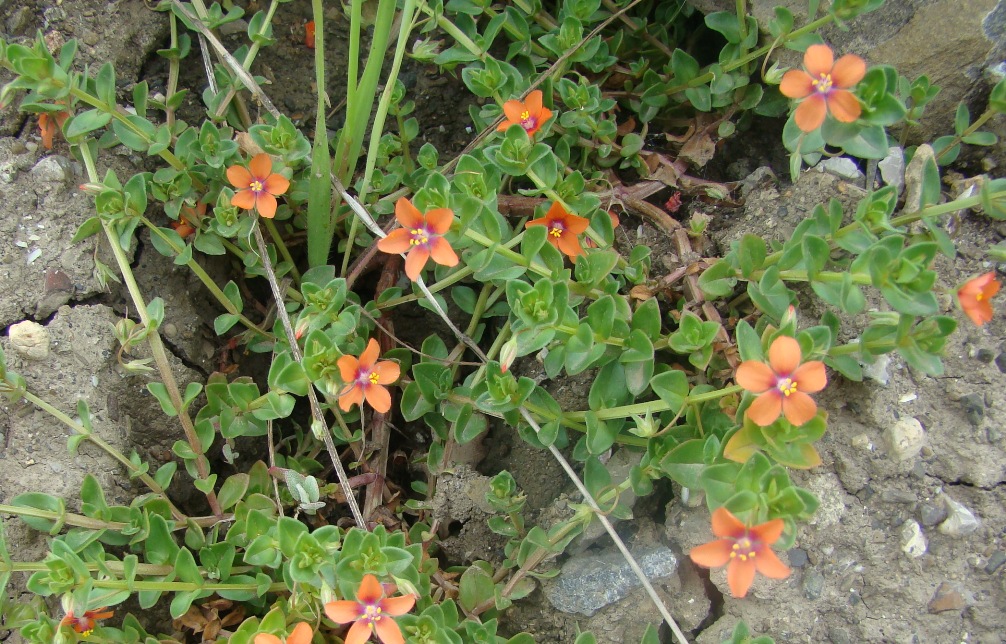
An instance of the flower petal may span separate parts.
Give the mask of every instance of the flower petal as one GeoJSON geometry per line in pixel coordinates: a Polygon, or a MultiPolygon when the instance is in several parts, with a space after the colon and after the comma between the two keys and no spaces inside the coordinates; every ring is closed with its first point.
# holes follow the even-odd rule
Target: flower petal
{"type": "Polygon", "coordinates": [[[400,376],[400,365],[392,361],[379,361],[373,368],[373,373],[378,374],[378,384],[383,385],[391,384],[398,380],[400,376]]]}
{"type": "Polygon", "coordinates": [[[313,636],[313,629],[307,622],[300,622],[294,629],[288,638],[286,644],[310,644],[313,636]]]}
{"type": "Polygon", "coordinates": [[[777,376],[770,366],[759,361],[751,360],[743,361],[739,366],[735,375],[735,379],[736,383],[745,389],[754,393],[763,393],[776,385],[777,376]]]}
{"type": "Polygon", "coordinates": [[[689,556],[696,565],[708,568],[713,568],[722,566],[728,563],[732,549],[732,543],[724,538],[692,548],[689,552],[689,556]]]}
{"type": "Polygon", "coordinates": [[[374,366],[380,354],[380,347],[378,342],[374,338],[370,338],[366,347],[360,356],[359,361],[360,367],[363,368],[369,369],[374,366]]]}
{"type": "Polygon", "coordinates": [[[827,105],[833,117],[840,122],[848,123],[853,122],[858,119],[861,114],[861,107],[855,95],[846,90],[833,90],[827,98],[827,105]]]}
{"type": "Polygon", "coordinates": [[[991,304],[988,300],[978,301],[973,297],[968,300],[961,299],[961,305],[964,312],[976,326],[982,326],[993,318],[994,313],[991,304]]]}
{"type": "Polygon", "coordinates": [[[753,527],[750,530],[751,535],[757,540],[767,545],[773,544],[780,538],[785,526],[783,519],[774,519],[753,527]]]}
{"type": "Polygon", "coordinates": [[[412,229],[421,227],[424,223],[424,219],[422,214],[412,203],[409,199],[402,197],[396,203],[395,209],[396,215],[396,219],[405,229],[412,229]]]}
{"type": "Polygon", "coordinates": [[[777,420],[783,408],[782,394],[776,389],[772,389],[758,396],[747,409],[746,413],[746,417],[756,424],[763,427],[770,425],[777,420]]]}
{"type": "Polygon", "coordinates": [[[390,392],[384,387],[380,385],[372,385],[366,386],[365,395],[367,403],[376,411],[380,413],[387,413],[391,408],[392,402],[390,392]]]}
{"type": "Polygon", "coordinates": [[[999,292],[1001,285],[999,281],[995,279],[993,274],[990,272],[983,276],[985,280],[982,285],[982,295],[985,300],[994,296],[999,292]]]}
{"type": "Polygon", "coordinates": [[[499,129],[504,130],[511,125],[520,123],[522,114],[526,108],[524,103],[518,100],[507,100],[502,107],[507,120],[500,124],[499,129]]]}
{"type": "Polygon", "coordinates": [[[435,263],[450,267],[456,266],[459,262],[459,258],[447,240],[442,237],[437,237],[429,243],[431,257],[435,263]]]}
{"type": "Polygon", "coordinates": [[[282,640],[281,640],[276,636],[271,634],[265,633],[260,633],[255,636],[254,641],[253,639],[254,644],[283,644],[282,640]]]}
{"type": "Polygon", "coordinates": [[[755,565],[758,572],[767,577],[774,579],[783,579],[787,577],[791,574],[790,568],[784,564],[771,549],[765,548],[757,553],[755,560],[755,565]]]}
{"type": "Polygon", "coordinates": [[[824,122],[827,111],[827,104],[825,98],[819,94],[812,94],[802,101],[794,113],[794,120],[800,130],[804,132],[812,132],[821,126],[824,122]]]}
{"type": "Polygon", "coordinates": [[[439,208],[428,211],[425,216],[425,219],[428,229],[435,234],[441,235],[447,232],[450,228],[454,218],[454,214],[452,210],[445,208],[439,208]]]}
{"type": "Polygon", "coordinates": [[[553,113],[551,110],[543,106],[540,111],[539,116],[535,130],[539,129],[543,125],[552,117],[553,113]]]}
{"type": "Polygon", "coordinates": [[[272,161],[269,155],[265,153],[261,153],[254,156],[249,163],[249,169],[252,176],[256,179],[265,182],[271,173],[272,167],[272,161]]]}
{"type": "Polygon", "coordinates": [[[290,181],[282,175],[278,174],[270,174],[263,183],[264,189],[267,192],[273,195],[281,195],[287,192],[290,186],[290,181]]]}
{"type": "Polygon", "coordinates": [[[363,620],[361,620],[354,623],[345,637],[344,644],[363,644],[369,640],[372,630],[369,623],[363,620]]]}
{"type": "Polygon", "coordinates": [[[363,608],[359,602],[347,600],[340,600],[326,603],[324,609],[327,616],[333,621],[340,624],[344,624],[358,619],[363,613],[363,608]]]}
{"type": "Polygon", "coordinates": [[[270,219],[274,218],[277,208],[277,201],[274,196],[266,192],[262,192],[257,197],[256,204],[259,214],[263,217],[270,219]]]}
{"type": "Polygon", "coordinates": [[[558,248],[565,254],[572,258],[585,254],[578,237],[568,229],[562,233],[557,242],[558,248]]]}
{"type": "Polygon", "coordinates": [[[533,116],[539,116],[543,108],[543,94],[541,90],[533,90],[526,96],[524,103],[526,109],[533,116]]]}
{"type": "Polygon", "coordinates": [[[381,603],[381,608],[384,614],[395,616],[403,615],[409,612],[414,606],[416,602],[416,596],[410,594],[397,597],[385,598],[381,603]]]}
{"type": "Polygon", "coordinates": [[[800,99],[808,96],[813,92],[812,77],[803,70],[789,70],[783,77],[779,88],[781,93],[790,98],[800,99]]]}
{"type": "MultiPolygon", "coordinates": [[[[384,644],[404,644],[404,640],[400,628],[393,618],[388,617],[377,620],[374,624],[374,628],[380,641],[384,644]]],[[[348,639],[346,644],[349,644],[348,639]]]]}
{"type": "MultiPolygon", "coordinates": [[[[529,228],[533,226],[546,226],[550,225],[550,219],[546,216],[528,221],[525,225],[525,228],[529,228]]],[[[962,289],[967,287],[967,284],[962,289]]]]}
{"type": "Polygon", "coordinates": [[[822,44],[815,44],[807,48],[804,57],[804,66],[812,77],[818,77],[831,72],[834,64],[833,52],[829,46],[822,44]]]}
{"type": "Polygon", "coordinates": [[[339,397],[338,402],[340,409],[347,412],[351,409],[353,405],[362,405],[364,398],[364,393],[362,387],[358,385],[353,385],[351,389],[339,397]]]}
{"type": "Polygon", "coordinates": [[[240,208],[250,210],[254,208],[256,201],[255,194],[249,189],[244,189],[235,193],[231,200],[231,205],[240,208]]]}
{"type": "Polygon", "coordinates": [[[356,380],[360,364],[359,359],[353,356],[347,355],[343,355],[337,361],[337,365],[340,371],[340,377],[345,383],[350,383],[356,380]]]}
{"type": "Polygon", "coordinates": [[[411,247],[410,242],[412,238],[411,234],[406,228],[399,228],[392,231],[384,238],[378,241],[377,245],[379,250],[386,253],[393,254],[406,253],[411,247]]]}
{"type": "Polygon", "coordinates": [[[738,538],[744,535],[747,531],[747,527],[734,515],[724,507],[721,506],[714,511],[711,519],[712,531],[715,536],[722,538],[738,538]]]}
{"type": "Polygon", "coordinates": [[[754,580],[756,565],[752,558],[741,562],[739,558],[734,558],[727,567],[727,580],[731,591],[731,595],[736,598],[743,598],[746,594],[754,580]]]}
{"type": "Polygon", "coordinates": [[[827,384],[827,378],[824,363],[819,361],[809,361],[796,369],[791,375],[791,377],[796,385],[798,390],[807,393],[814,393],[822,390],[827,384]]]}
{"type": "Polygon", "coordinates": [[[776,374],[781,377],[791,377],[791,375],[797,368],[801,362],[802,354],[798,341],[795,338],[787,336],[779,336],[774,340],[769,349],[769,365],[776,374]]]}
{"type": "Polygon", "coordinates": [[[412,281],[416,281],[419,277],[429,258],[430,254],[429,249],[419,246],[415,246],[407,255],[405,266],[405,271],[407,275],[412,281]]]}
{"type": "Polygon", "coordinates": [[[865,61],[858,56],[851,54],[846,54],[838,59],[834,65],[831,72],[832,80],[835,87],[847,89],[855,85],[861,81],[865,75],[867,69],[865,61]]]}
{"type": "Polygon", "coordinates": [[[589,226],[589,220],[586,218],[571,214],[567,214],[564,222],[568,231],[578,235],[586,231],[589,226]]]}
{"type": "Polygon", "coordinates": [[[227,168],[226,173],[229,182],[235,187],[240,189],[247,188],[253,179],[247,168],[239,165],[235,165],[227,168]]]}
{"type": "Polygon", "coordinates": [[[817,412],[817,408],[816,404],[812,398],[801,391],[797,391],[788,396],[782,396],[782,410],[787,420],[795,426],[800,426],[804,424],[814,417],[817,412]]]}
{"type": "Polygon", "coordinates": [[[367,573],[363,578],[356,592],[356,599],[363,604],[377,604],[383,597],[384,593],[383,588],[375,575],[367,573]]]}

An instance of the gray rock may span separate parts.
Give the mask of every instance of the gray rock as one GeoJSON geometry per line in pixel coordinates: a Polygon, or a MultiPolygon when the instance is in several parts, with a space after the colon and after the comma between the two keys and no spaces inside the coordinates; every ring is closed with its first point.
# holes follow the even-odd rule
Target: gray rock
{"type": "MultiPolygon", "coordinates": [[[[617,550],[612,548],[599,555],[585,555],[575,556],[566,562],[557,578],[545,588],[546,597],[555,608],[564,612],[591,616],[604,607],[624,597],[632,590],[642,585],[617,550]]],[[[676,571],[678,566],[677,556],[670,549],[660,546],[652,548],[636,550],[632,552],[644,573],[651,580],[672,576],[676,571]]]]}
{"type": "Polygon", "coordinates": [[[927,550],[927,542],[923,532],[919,524],[913,520],[909,520],[902,526],[901,535],[901,548],[903,552],[911,558],[917,558],[925,554],[927,550]]]}
{"type": "Polygon", "coordinates": [[[923,144],[918,147],[906,169],[905,176],[905,197],[904,212],[914,212],[920,209],[921,205],[923,176],[927,160],[935,160],[935,153],[931,145],[923,144]]]}
{"type": "Polygon", "coordinates": [[[993,553],[989,558],[985,567],[985,572],[991,575],[992,574],[1006,563],[1006,552],[999,550],[993,553]]]}
{"type": "Polygon", "coordinates": [[[959,611],[965,607],[966,603],[963,589],[957,584],[952,583],[944,580],[936,590],[928,605],[928,611],[935,614],[940,612],[959,611]]]}
{"type": "Polygon", "coordinates": [[[860,183],[865,179],[864,175],[853,160],[847,157],[830,157],[823,160],[816,166],[819,170],[856,183],[860,183]]]}
{"type": "Polygon", "coordinates": [[[995,353],[988,349],[982,348],[975,351],[975,358],[981,362],[985,364],[990,364],[995,357],[995,353]]]}
{"type": "Polygon", "coordinates": [[[787,553],[790,566],[794,568],[800,568],[804,566],[808,563],[809,559],[807,552],[801,548],[792,548],[787,553]]]}
{"type": "Polygon", "coordinates": [[[807,599],[814,600],[820,598],[823,593],[825,579],[822,574],[816,569],[810,569],[805,574],[802,581],[802,586],[804,595],[807,599]]]}
{"type": "Polygon", "coordinates": [[[971,393],[961,397],[959,401],[964,409],[970,423],[974,426],[979,426],[985,414],[985,404],[983,396],[977,393],[971,393]]]}
{"type": "Polygon", "coordinates": [[[980,525],[979,521],[971,511],[961,503],[955,501],[943,493],[942,498],[948,513],[948,518],[938,526],[938,530],[943,534],[951,536],[962,536],[976,531],[980,525]]]}
{"type": "Polygon", "coordinates": [[[31,171],[33,178],[39,182],[43,183],[62,184],[67,183],[73,176],[72,166],[69,160],[59,155],[52,155],[43,158],[36,163],[31,171]]]}
{"type": "Polygon", "coordinates": [[[904,190],[905,184],[905,166],[904,153],[902,148],[898,146],[894,146],[889,148],[887,156],[877,164],[884,184],[895,186],[899,194],[904,190]]]}
{"type": "Polygon", "coordinates": [[[919,517],[923,526],[930,527],[934,526],[946,519],[948,513],[945,505],[941,503],[932,503],[926,502],[919,505],[919,517]]]}
{"type": "Polygon", "coordinates": [[[905,417],[900,419],[884,431],[884,439],[890,455],[898,462],[911,459],[917,456],[926,442],[926,434],[920,422],[912,417],[905,417]]]}

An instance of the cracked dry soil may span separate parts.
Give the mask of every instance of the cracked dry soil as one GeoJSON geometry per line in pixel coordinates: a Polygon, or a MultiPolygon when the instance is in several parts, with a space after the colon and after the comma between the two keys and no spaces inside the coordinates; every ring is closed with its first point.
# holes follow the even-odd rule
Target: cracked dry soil
{"type": "MultiPolygon", "coordinates": [[[[697,571],[684,556],[677,575],[657,584],[672,611],[697,643],[721,642],[739,619],[782,642],[1000,643],[1006,639],[1006,323],[1002,314],[980,330],[971,326],[946,297],[944,306],[961,324],[946,349],[946,374],[935,378],[916,373],[895,357],[865,383],[846,382],[836,375],[818,401],[832,414],[821,448],[824,465],[793,479],[821,497],[821,508],[811,522],[800,527],[795,548],[781,555],[795,573],[782,582],[759,578],[746,601],[729,599],[722,571],[697,571]],[[922,429],[922,448],[907,457],[897,445],[896,427],[922,429]],[[964,520],[948,524],[948,511],[964,520]]],[[[63,142],[50,152],[41,149],[34,121],[7,108],[0,117],[0,340],[12,369],[25,376],[30,389],[73,415],[77,399],[88,401],[97,432],[127,453],[133,448],[156,464],[170,457],[170,446],[180,433],[145,391],[145,378],[124,375],[116,365],[117,348],[110,326],[129,309],[117,285],[104,292],[94,277],[95,258],[113,264],[100,242],[68,243],[78,225],[91,215],[92,203],[76,189],[82,174],[63,142]],[[10,345],[9,326],[26,320],[38,321],[49,335],[50,351],[43,357],[25,358],[10,345]]],[[[125,93],[141,77],[155,84],[165,71],[152,52],[166,43],[166,20],[137,2],[86,0],[71,3],[45,0],[0,4],[5,39],[27,39],[39,29],[54,38],[81,39],[81,63],[115,62],[125,93]]],[[[66,431],[33,406],[21,403],[0,407],[0,504],[20,493],[39,490],[66,498],[73,508],[85,472],[98,476],[111,502],[127,503],[137,490],[105,456],[86,444],[74,458],[66,453],[66,431]]],[[[168,314],[163,330],[180,383],[201,380],[221,363],[221,344],[209,325],[217,311],[191,277],[144,244],[141,236],[133,260],[146,296],[165,298],[168,314]]],[[[818,203],[836,195],[851,204],[860,189],[826,174],[808,173],[795,186],[774,180],[760,185],[740,210],[712,213],[721,246],[749,231],[781,239],[818,203]]],[[[588,618],[556,612],[538,590],[503,617],[505,631],[529,630],[539,642],[572,642],[578,629],[592,630],[602,642],[636,642],[646,624],[660,619],[639,590],[588,618]]],[[[548,520],[567,502],[565,479],[551,460],[495,428],[477,471],[486,475],[507,467],[529,495],[529,521],[548,520]]],[[[665,490],[636,504],[636,519],[620,529],[637,543],[662,543],[682,553],[709,538],[708,511],[665,490]]],[[[295,80],[307,64],[298,46],[310,3],[297,0],[278,19],[279,45],[264,58],[262,73],[277,80],[270,92],[291,113],[311,110],[307,84],[295,80]]],[[[941,265],[941,284],[950,290],[964,278],[987,270],[980,250],[1004,236],[986,220],[969,215],[958,236],[960,256],[941,265]]],[[[445,548],[460,563],[471,557],[501,557],[481,515],[471,511],[445,548]]],[[[19,560],[38,560],[47,552],[46,537],[7,517],[3,523],[13,556],[19,560]]],[[[413,73],[421,112],[436,115],[440,80],[421,70],[413,73]]],[[[133,154],[114,150],[100,156],[100,168],[113,167],[120,177],[148,168],[133,154]]],[[[592,375],[566,383],[559,402],[582,409],[592,375]]],[[[444,127],[437,146],[447,150],[467,142],[463,123],[444,127]]],[[[808,297],[802,314],[811,319],[821,312],[808,297]]],[[[17,634],[0,631],[0,640],[18,642],[17,634]]],[[[22,593],[24,581],[16,578],[10,590],[22,593]]],[[[211,266],[222,279],[227,266],[211,266]]],[[[197,86],[200,69],[188,69],[197,86]]]]}

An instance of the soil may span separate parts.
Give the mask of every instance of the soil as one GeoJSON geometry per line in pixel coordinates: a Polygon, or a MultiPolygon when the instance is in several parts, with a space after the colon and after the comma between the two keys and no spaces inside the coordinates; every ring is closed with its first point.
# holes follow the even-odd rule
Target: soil
{"type": "MultiPolygon", "coordinates": [[[[780,642],[919,642],[943,644],[1003,642],[1006,624],[1006,315],[977,329],[956,310],[948,294],[943,308],[961,324],[946,349],[945,374],[935,378],[915,372],[895,356],[864,383],[847,382],[837,375],[817,400],[830,413],[829,430],[820,446],[824,465],[792,477],[821,498],[822,506],[811,522],[800,527],[795,548],[781,555],[796,571],[785,581],[757,580],[747,600],[730,599],[723,572],[697,570],[682,553],[710,538],[706,506],[664,485],[634,507],[635,518],[618,526],[633,545],[665,545],[679,555],[678,574],[657,581],[658,590],[693,640],[705,644],[725,640],[739,618],[780,642]],[[915,418],[925,434],[919,454],[901,460],[888,441],[893,426],[915,418]],[[967,533],[945,533],[948,498],[973,513],[978,527],[967,533]],[[924,550],[902,547],[914,524],[925,538],[924,550]]],[[[127,453],[134,448],[155,464],[166,460],[179,432],[145,391],[146,378],[122,372],[111,324],[130,312],[118,284],[103,288],[96,276],[96,260],[112,265],[106,250],[92,240],[70,245],[74,230],[92,214],[92,202],[77,189],[83,173],[62,141],[51,152],[41,149],[35,121],[8,108],[0,112],[0,242],[0,340],[12,370],[24,375],[33,390],[72,416],[79,398],[89,404],[97,433],[127,453]],[[48,355],[31,358],[12,346],[10,325],[35,320],[49,333],[48,355]]],[[[526,445],[505,428],[494,424],[475,468],[461,467],[443,478],[437,513],[448,527],[442,550],[450,564],[502,560],[501,544],[485,525],[488,512],[477,502],[489,476],[507,468],[528,495],[528,525],[569,515],[568,503],[578,501],[553,458],[526,445]]],[[[80,63],[114,62],[124,90],[139,80],[163,84],[166,68],[153,52],[167,43],[167,19],[138,2],[32,0],[20,3],[0,0],[4,39],[27,40],[39,29],[51,39],[81,39],[80,63]]],[[[84,474],[97,475],[111,501],[126,503],[139,491],[105,456],[86,444],[72,457],[65,450],[66,430],[30,404],[0,406],[0,504],[23,492],[40,490],[66,498],[73,508],[84,474]]],[[[165,298],[167,317],[162,330],[180,383],[201,380],[229,360],[210,325],[217,311],[193,277],[156,253],[141,235],[133,260],[145,294],[165,298]]],[[[701,211],[711,216],[712,257],[748,231],[782,240],[815,205],[837,196],[847,207],[863,194],[861,187],[827,174],[806,172],[794,186],[760,169],[740,209],[715,208],[695,200],[679,216],[701,211]]],[[[659,624],[660,617],[638,589],[590,617],[555,611],[540,588],[503,615],[502,632],[530,631],[539,642],[572,642],[579,630],[592,630],[600,642],[636,642],[648,623],[659,624]]],[[[281,6],[274,28],[279,43],[262,54],[256,71],[273,82],[267,90],[281,109],[294,116],[312,113],[311,54],[301,43],[311,3],[297,0],[281,6]]],[[[424,133],[446,155],[457,153],[471,138],[466,104],[443,106],[444,95],[461,96],[456,79],[414,65],[402,71],[424,133]]],[[[992,269],[981,250],[1001,240],[1006,229],[975,213],[966,213],[957,232],[958,257],[940,260],[941,285],[950,293],[963,279],[992,269]]],[[[675,269],[670,242],[648,223],[629,217],[619,231],[620,244],[649,243],[654,249],[654,278],[675,269]]],[[[10,550],[19,561],[40,560],[47,550],[46,538],[16,520],[3,519],[10,550]]],[[[719,171],[723,180],[740,180],[780,156],[754,143],[731,154],[733,163],[719,171]]],[[[593,372],[547,385],[564,408],[584,410],[593,372]]],[[[120,177],[149,168],[132,152],[102,154],[98,167],[115,169],[120,177]]],[[[346,52],[333,50],[328,70],[335,106],[346,52]]],[[[334,4],[327,22],[329,43],[344,43],[345,22],[334,4]]],[[[609,547],[607,536],[571,547],[577,557],[609,547]]],[[[199,89],[201,66],[195,53],[184,71],[199,89]]],[[[529,357],[514,368],[542,380],[540,366],[529,357]]],[[[824,310],[805,297],[803,315],[811,321],[824,310]]],[[[227,275],[228,265],[207,262],[216,275],[227,275]]],[[[18,643],[18,635],[0,632],[0,639],[18,643]]],[[[199,118],[198,104],[189,102],[190,118],[199,118]]],[[[23,593],[23,580],[15,579],[11,590],[23,593]]],[[[842,341],[852,339],[852,320],[842,341]]],[[[337,109],[329,127],[339,126],[337,109]]]]}

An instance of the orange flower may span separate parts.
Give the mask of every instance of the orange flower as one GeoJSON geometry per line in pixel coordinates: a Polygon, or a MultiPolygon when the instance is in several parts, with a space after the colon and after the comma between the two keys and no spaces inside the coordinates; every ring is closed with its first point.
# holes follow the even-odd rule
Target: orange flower
{"type": "MultiPolygon", "coordinates": [[[[285,644],[309,644],[313,636],[313,631],[310,625],[305,622],[301,622],[295,627],[293,631],[285,641],[285,644]]],[[[260,633],[255,636],[254,640],[254,644],[284,644],[284,641],[274,635],[266,633],[260,633]]]]}
{"type": "Polygon", "coordinates": [[[417,280],[430,257],[438,264],[450,267],[457,265],[459,261],[458,257],[443,235],[450,229],[454,216],[450,209],[438,208],[423,214],[406,198],[402,196],[396,204],[396,218],[402,227],[393,231],[378,242],[378,249],[390,254],[407,253],[405,268],[407,276],[413,281],[417,280]]]}
{"type": "Polygon", "coordinates": [[[727,580],[732,596],[743,599],[752,584],[756,571],[770,578],[781,579],[788,577],[791,571],[769,547],[779,539],[783,531],[784,523],[782,519],[777,519],[749,528],[724,507],[719,507],[712,514],[712,531],[719,539],[693,548],[688,554],[693,562],[700,566],[711,568],[727,565],[727,580]]]}
{"type": "Polygon", "coordinates": [[[844,55],[835,63],[831,48],[822,44],[808,46],[804,58],[804,66],[807,71],[791,70],[784,75],[780,87],[781,93],[790,98],[803,99],[795,113],[795,122],[802,131],[811,132],[822,125],[828,111],[840,122],[851,123],[860,117],[861,109],[858,100],[848,89],[854,86],[866,75],[866,63],[861,57],[851,54],[844,55]]]}
{"type": "Polygon", "coordinates": [[[995,277],[994,272],[988,272],[965,283],[957,292],[959,302],[964,312],[977,326],[981,326],[992,319],[993,311],[990,300],[999,291],[1001,284],[995,277]]]}
{"type": "Polygon", "coordinates": [[[384,590],[374,575],[366,574],[356,592],[357,601],[343,600],[330,602],[325,605],[325,611],[328,617],[339,624],[354,622],[344,640],[345,644],[362,644],[370,639],[371,634],[375,632],[383,644],[403,644],[404,640],[400,628],[391,617],[403,615],[410,611],[415,604],[416,598],[412,595],[389,598],[384,597],[384,590]]]}
{"type": "Polygon", "coordinates": [[[543,124],[551,118],[552,111],[543,106],[541,90],[534,90],[528,94],[524,101],[516,100],[509,100],[504,103],[503,109],[506,119],[498,125],[498,131],[504,131],[512,125],[520,125],[530,136],[537,132],[543,124]]]}
{"type": "Polygon", "coordinates": [[[305,24],[305,38],[304,42],[306,47],[311,49],[315,49],[315,42],[316,26],[314,21],[310,21],[305,24]]]}
{"type": "Polygon", "coordinates": [[[582,233],[589,227],[589,221],[585,218],[568,213],[559,202],[554,202],[544,217],[532,220],[526,223],[526,229],[535,226],[544,226],[548,228],[547,239],[551,244],[570,257],[574,258],[585,253],[577,236],[582,233]]]}
{"type": "Polygon", "coordinates": [[[782,412],[790,423],[799,426],[813,418],[817,410],[816,403],[806,394],[818,392],[826,386],[827,380],[823,362],[812,361],[801,364],[802,354],[798,343],[793,337],[781,336],[775,339],[769,349],[769,364],[751,360],[745,361],[737,368],[736,383],[752,393],[760,394],[748,408],[746,414],[756,424],[763,427],[773,424],[782,412]]]}
{"type": "Polygon", "coordinates": [[[250,210],[257,209],[260,215],[267,218],[274,218],[277,207],[276,196],[284,194],[289,188],[291,182],[280,174],[272,173],[272,162],[270,156],[262,152],[252,158],[247,169],[239,164],[226,169],[227,178],[233,186],[239,189],[230,201],[233,206],[250,210]]]}
{"type": "Polygon", "coordinates": [[[94,630],[97,621],[109,618],[113,616],[114,612],[104,607],[93,610],[86,611],[79,617],[74,616],[73,610],[68,610],[58,626],[69,626],[76,632],[86,637],[94,630]]]}
{"type": "Polygon", "coordinates": [[[207,204],[204,202],[199,204],[194,208],[186,205],[182,205],[179,220],[170,222],[170,226],[184,239],[191,235],[197,230],[197,226],[200,220],[206,215],[207,204]]]}
{"type": "Polygon", "coordinates": [[[348,385],[353,385],[347,391],[339,396],[339,407],[346,412],[355,404],[362,405],[364,398],[377,412],[386,413],[391,409],[391,399],[390,394],[384,385],[393,383],[400,377],[400,368],[397,363],[390,361],[377,362],[380,350],[377,340],[370,339],[366,348],[359,358],[347,355],[340,357],[337,362],[342,380],[348,385]]]}
{"type": "Polygon", "coordinates": [[[64,111],[50,113],[44,112],[39,115],[38,124],[44,148],[48,150],[52,149],[54,136],[57,130],[62,128],[63,124],[70,116],[68,112],[64,111]]]}

